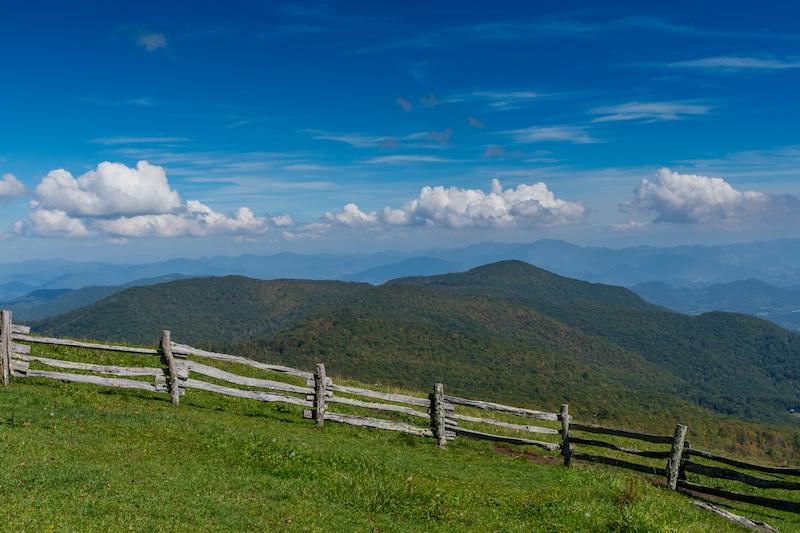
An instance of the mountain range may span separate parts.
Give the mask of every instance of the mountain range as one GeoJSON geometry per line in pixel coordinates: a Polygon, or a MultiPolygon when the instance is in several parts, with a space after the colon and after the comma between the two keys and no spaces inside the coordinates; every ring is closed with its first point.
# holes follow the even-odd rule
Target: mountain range
{"type": "Polygon", "coordinates": [[[800,240],[769,241],[717,246],[639,247],[617,249],[577,246],[563,241],[541,240],[525,244],[485,243],[463,248],[368,254],[327,254],[305,255],[284,253],[266,256],[246,255],[235,257],[221,256],[137,264],[116,264],[96,262],[74,262],[62,260],[0,263],[0,307],[12,310],[19,320],[39,320],[85,306],[130,286],[145,285],[182,277],[238,275],[259,279],[303,278],[320,280],[329,279],[363,282],[378,285],[397,278],[464,271],[483,264],[514,259],[530,262],[556,273],[578,279],[627,286],[649,302],[683,313],[696,314],[712,311],[731,311],[755,315],[800,332],[800,240]]]}
{"type": "MultiPolygon", "coordinates": [[[[697,316],[684,316],[648,302],[626,288],[569,279],[520,261],[504,261],[458,273],[400,278],[379,286],[358,282],[300,280],[259,280],[236,276],[196,278],[125,289],[86,307],[32,324],[37,332],[53,335],[155,344],[162,328],[170,328],[176,341],[306,368],[323,360],[332,375],[421,389],[442,380],[452,393],[552,408],[566,400],[586,419],[639,425],[666,430],[677,419],[693,424],[694,434],[707,432],[743,435],[740,446],[763,446],[766,438],[763,423],[793,429],[797,421],[788,414],[800,404],[800,336],[767,322],[747,315],[715,312],[697,316]]],[[[790,438],[778,435],[770,445],[790,451],[800,440],[800,432],[790,438]]]]}
{"type": "Polygon", "coordinates": [[[178,259],[140,264],[123,264],[58,260],[35,260],[13,263],[0,263],[0,300],[8,301],[41,289],[73,289],[93,285],[122,285],[136,280],[174,274],[189,276],[240,275],[260,279],[294,278],[363,281],[378,284],[401,276],[437,274],[467,270],[484,264],[511,259],[523,260],[562,275],[584,280],[626,286],[652,281],[661,281],[677,287],[694,287],[753,278],[782,287],[797,284],[800,279],[800,240],[764,241],[732,245],[659,247],[643,246],[616,249],[596,247],[583,247],[557,240],[541,240],[530,243],[484,243],[462,248],[364,254],[318,254],[306,255],[287,253],[268,255],[217,256],[194,259],[178,259]]]}

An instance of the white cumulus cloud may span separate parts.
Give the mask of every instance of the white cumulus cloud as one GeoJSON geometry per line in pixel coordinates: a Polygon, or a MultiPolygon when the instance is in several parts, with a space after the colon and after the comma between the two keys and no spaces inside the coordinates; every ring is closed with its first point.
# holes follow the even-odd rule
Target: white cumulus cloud
{"type": "Polygon", "coordinates": [[[333,224],[322,222],[316,222],[301,225],[293,230],[283,232],[283,237],[287,240],[291,241],[296,240],[315,240],[320,238],[327,234],[333,227],[333,224]]]}
{"type": "Polygon", "coordinates": [[[328,224],[352,227],[405,226],[438,226],[450,228],[490,227],[551,226],[583,222],[586,216],[586,209],[584,205],[559,199],[542,182],[531,185],[522,184],[515,188],[504,189],[499,181],[495,179],[489,192],[478,189],[466,189],[457,187],[427,186],[422,188],[419,195],[397,208],[386,206],[381,213],[363,211],[355,204],[349,204],[340,212],[327,214],[324,219],[328,224]]]}
{"type": "Polygon", "coordinates": [[[25,194],[26,190],[23,184],[12,174],[6,172],[0,179],[0,201],[17,196],[21,196],[25,194]]]}
{"type": "Polygon", "coordinates": [[[634,199],[623,207],[656,213],[655,222],[689,223],[726,222],[734,222],[748,219],[765,221],[784,219],[788,216],[796,217],[800,211],[800,198],[790,195],[775,195],[752,191],[740,191],[722,178],[691,174],[682,174],[662,167],[652,179],[644,178],[635,190],[634,199]]]}
{"type": "Polygon", "coordinates": [[[114,238],[231,235],[255,235],[267,232],[270,226],[285,226],[293,224],[291,217],[285,214],[270,218],[257,216],[247,207],[242,207],[229,214],[219,212],[197,200],[182,202],[178,193],[171,188],[163,168],[140,160],[135,169],[119,163],[103,162],[95,169],[75,178],[65,169],[53,170],[44,177],[34,191],[36,199],[31,202],[27,218],[14,223],[14,231],[19,234],[47,236],[80,237],[106,235],[114,238]]]}
{"type": "Polygon", "coordinates": [[[586,208],[582,204],[559,199],[541,182],[530,185],[522,184],[515,188],[504,189],[498,180],[493,179],[490,193],[479,189],[465,189],[457,187],[424,187],[417,197],[407,202],[400,209],[385,208],[383,214],[387,224],[439,225],[453,228],[478,227],[548,226],[582,222],[586,215],[586,208]]]}
{"type": "Polygon", "coordinates": [[[84,237],[90,235],[89,231],[82,220],[71,217],[63,210],[42,208],[36,201],[32,201],[30,206],[29,215],[27,219],[15,222],[13,226],[15,233],[20,234],[33,234],[43,236],[80,237],[84,237]]]}
{"type": "Polygon", "coordinates": [[[295,222],[292,216],[288,214],[280,214],[278,215],[274,215],[269,217],[269,221],[272,226],[279,227],[290,227],[295,225],[295,222]]]}
{"type": "Polygon", "coordinates": [[[94,226],[105,233],[125,237],[163,237],[227,235],[262,233],[268,231],[267,218],[255,216],[249,208],[241,207],[234,213],[227,215],[215,211],[201,202],[192,200],[188,201],[181,212],[156,215],[144,215],[94,220],[94,226]]]}
{"type": "Polygon", "coordinates": [[[612,230],[616,232],[628,232],[633,231],[640,230],[646,227],[647,225],[646,223],[634,220],[631,220],[626,222],[612,225],[612,230]]]}
{"type": "Polygon", "coordinates": [[[348,203],[340,212],[327,212],[323,218],[327,221],[350,227],[364,227],[373,225],[378,222],[378,217],[377,213],[373,212],[368,213],[360,210],[355,203],[348,203]]]}
{"type": "Polygon", "coordinates": [[[46,175],[34,191],[42,208],[60,210],[74,216],[96,216],[167,213],[179,207],[181,203],[178,193],[170,189],[164,168],[140,160],[134,169],[120,163],[102,162],[96,168],[76,178],[64,169],[53,170],[46,175]]]}

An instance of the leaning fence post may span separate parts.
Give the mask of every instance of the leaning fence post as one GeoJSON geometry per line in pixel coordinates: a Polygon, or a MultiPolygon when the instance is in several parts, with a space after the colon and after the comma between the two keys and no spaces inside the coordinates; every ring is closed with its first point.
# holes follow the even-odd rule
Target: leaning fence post
{"type": "Polygon", "coordinates": [[[678,424],[675,429],[670,455],[667,464],[667,486],[671,491],[676,489],[680,472],[680,468],[685,442],[686,433],[688,428],[684,425],[678,424]]]}
{"type": "Polygon", "coordinates": [[[8,386],[10,382],[11,364],[12,328],[12,313],[8,310],[2,310],[0,313],[0,365],[2,373],[2,382],[4,386],[8,386]]]}
{"type": "Polygon", "coordinates": [[[322,427],[324,424],[324,416],[326,409],[327,377],[326,376],[325,367],[323,363],[316,364],[316,369],[314,375],[314,405],[313,416],[316,422],[316,427],[322,427]]]}
{"type": "Polygon", "coordinates": [[[430,412],[431,426],[433,435],[437,442],[438,446],[445,447],[447,443],[446,438],[446,426],[444,400],[444,392],[442,383],[436,383],[433,392],[430,396],[430,412]]]}
{"type": "Polygon", "coordinates": [[[564,466],[570,466],[571,459],[570,440],[570,419],[568,407],[568,404],[562,404],[559,415],[562,426],[561,435],[562,433],[561,453],[563,458],[564,466]]]}
{"type": "Polygon", "coordinates": [[[2,368],[2,382],[4,386],[10,385],[11,365],[12,333],[12,312],[9,310],[4,310],[0,312],[0,365],[2,368]]]}
{"type": "Polygon", "coordinates": [[[179,379],[176,361],[172,352],[171,343],[171,334],[170,330],[162,330],[161,343],[160,345],[162,357],[162,362],[167,365],[169,391],[171,396],[171,403],[174,405],[179,405],[180,399],[179,379]]]}

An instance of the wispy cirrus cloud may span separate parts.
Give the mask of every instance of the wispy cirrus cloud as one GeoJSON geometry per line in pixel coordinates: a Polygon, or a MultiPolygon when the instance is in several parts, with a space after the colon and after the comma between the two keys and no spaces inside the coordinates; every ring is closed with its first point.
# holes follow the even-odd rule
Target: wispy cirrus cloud
{"type": "Polygon", "coordinates": [[[679,120],[690,116],[707,115],[712,108],[707,105],[696,104],[681,102],[629,102],[624,104],[597,107],[591,110],[591,114],[600,115],[592,121],[595,122],[634,121],[643,121],[650,122],[679,120]]]}
{"type": "Polygon", "coordinates": [[[379,23],[385,25],[392,20],[386,17],[366,15],[360,12],[346,12],[329,3],[325,2],[315,5],[283,4],[276,10],[276,14],[282,19],[280,23],[270,29],[269,35],[296,35],[350,32],[354,29],[365,24],[372,24],[379,23]]]}
{"type": "Polygon", "coordinates": [[[362,47],[355,53],[376,53],[402,49],[443,49],[454,48],[465,43],[486,41],[510,43],[534,39],[565,38],[592,38],[611,32],[627,31],[632,32],[654,32],[683,35],[689,37],[722,38],[756,38],[798,40],[800,35],[766,31],[760,32],[708,27],[695,26],[656,16],[641,15],[604,19],[577,16],[573,14],[559,14],[516,22],[492,21],[443,27],[435,30],[397,39],[381,44],[362,47]]]}
{"type": "Polygon", "coordinates": [[[372,148],[379,147],[390,148],[396,146],[398,141],[396,137],[388,136],[370,135],[358,133],[336,133],[317,130],[307,130],[315,140],[323,140],[341,142],[357,148],[372,148]]]}
{"type": "Polygon", "coordinates": [[[473,91],[473,92],[458,94],[450,97],[443,101],[446,103],[481,103],[494,110],[502,111],[518,109],[525,106],[542,97],[542,94],[532,91],[473,91]]]}
{"type": "Polygon", "coordinates": [[[716,56],[703,58],[673,62],[668,64],[668,67],[688,69],[701,69],[731,72],[735,71],[758,70],[764,71],[797,69],[800,68],[800,58],[794,57],[781,59],[741,56],[716,56]]]}
{"type": "Polygon", "coordinates": [[[390,135],[374,135],[359,133],[335,133],[318,130],[306,130],[314,139],[332,141],[344,143],[356,148],[382,148],[387,149],[396,148],[404,144],[422,148],[440,147],[448,144],[454,132],[451,127],[440,131],[434,130],[415,132],[403,135],[394,136],[390,135]]]}
{"type": "Polygon", "coordinates": [[[363,162],[370,164],[396,164],[419,163],[441,163],[452,162],[452,160],[430,155],[391,155],[389,156],[382,156],[369,159],[363,162]]]}
{"type": "Polygon", "coordinates": [[[162,144],[183,143],[189,141],[190,139],[186,137],[151,137],[121,136],[115,137],[104,137],[96,138],[91,140],[91,143],[111,146],[116,145],[145,144],[162,144]]]}
{"type": "Polygon", "coordinates": [[[299,172],[324,172],[329,171],[333,169],[331,166],[314,163],[294,163],[282,167],[287,170],[299,172]]]}
{"type": "Polygon", "coordinates": [[[525,128],[503,131],[498,133],[510,135],[515,142],[524,144],[544,142],[567,142],[575,144],[593,144],[603,142],[600,140],[590,135],[586,127],[575,125],[555,125],[553,126],[536,126],[525,128]]]}
{"type": "Polygon", "coordinates": [[[434,130],[417,132],[400,137],[400,141],[421,141],[424,145],[431,142],[441,146],[447,145],[451,140],[453,133],[453,128],[447,128],[444,130],[438,131],[434,130]]]}
{"type": "Polygon", "coordinates": [[[152,99],[145,97],[141,97],[126,99],[107,99],[91,97],[85,97],[80,100],[95,105],[107,107],[154,107],[155,104],[152,99]]]}

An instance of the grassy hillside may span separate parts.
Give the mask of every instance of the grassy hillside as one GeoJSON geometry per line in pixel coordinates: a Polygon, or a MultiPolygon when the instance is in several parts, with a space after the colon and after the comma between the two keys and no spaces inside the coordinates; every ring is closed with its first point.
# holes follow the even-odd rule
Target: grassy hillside
{"type": "Polygon", "coordinates": [[[406,278],[378,287],[354,283],[302,281],[260,281],[238,277],[189,280],[128,290],[85,308],[37,324],[38,331],[57,335],[155,343],[161,328],[172,328],[174,340],[229,350],[256,358],[306,367],[323,360],[334,375],[425,390],[437,379],[458,394],[551,408],[566,400],[586,419],[612,422],[658,431],[669,430],[677,420],[692,425],[696,440],[732,446],[736,451],[780,460],[800,458],[800,430],[786,411],[800,404],[800,337],[752,317],[728,314],[687,317],[650,305],[626,289],[571,280],[514,260],[459,273],[425,278],[406,278]]]}
{"type": "MultiPolygon", "coordinates": [[[[193,390],[176,409],[165,398],[137,392],[107,391],[90,385],[64,384],[42,380],[16,381],[9,388],[0,388],[0,442],[4,466],[0,471],[0,493],[4,494],[0,518],[5,530],[107,531],[112,530],[228,531],[233,530],[288,531],[653,531],[718,532],[739,530],[715,515],[696,509],[686,497],[653,486],[641,476],[580,464],[567,469],[527,450],[460,439],[442,451],[430,440],[331,423],[320,430],[301,418],[296,408],[225,398],[193,390]]],[[[797,530],[798,522],[785,514],[747,509],[748,516],[768,521],[784,531],[797,530]]]]}

